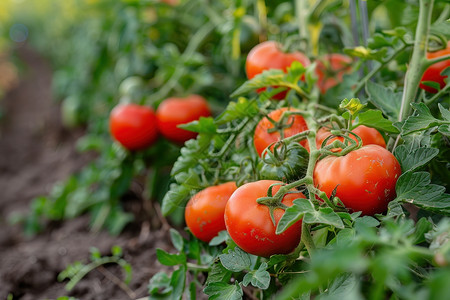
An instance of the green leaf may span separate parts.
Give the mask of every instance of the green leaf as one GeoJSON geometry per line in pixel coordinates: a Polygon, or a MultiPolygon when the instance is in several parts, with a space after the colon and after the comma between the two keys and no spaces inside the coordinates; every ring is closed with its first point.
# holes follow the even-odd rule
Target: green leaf
{"type": "Polygon", "coordinates": [[[387,132],[392,133],[397,133],[399,132],[397,128],[392,125],[392,122],[387,119],[384,118],[381,111],[377,110],[368,110],[358,115],[358,125],[363,125],[374,128],[378,129],[378,130],[387,132]]]}
{"type": "Polygon", "coordinates": [[[389,120],[394,121],[398,120],[401,105],[402,93],[396,93],[382,85],[369,81],[368,81],[366,85],[366,91],[370,98],[369,101],[382,111],[384,115],[388,116],[389,120]]]}
{"type": "Polygon", "coordinates": [[[385,58],[387,53],[387,49],[383,48],[375,50],[370,49],[360,46],[350,49],[344,49],[344,53],[345,53],[351,56],[358,57],[368,60],[374,60],[381,61],[385,58]]]}
{"type": "Polygon", "coordinates": [[[174,177],[177,182],[178,183],[183,185],[192,189],[197,189],[202,186],[201,185],[201,180],[198,174],[192,169],[191,169],[186,172],[181,172],[175,175],[174,177]]]}
{"type": "Polygon", "coordinates": [[[344,223],[343,225],[342,221],[338,215],[334,212],[332,208],[327,207],[323,208],[319,208],[319,211],[310,212],[306,213],[302,221],[308,224],[327,224],[333,226],[337,228],[344,228],[344,223]]]}
{"type": "Polygon", "coordinates": [[[275,86],[278,88],[286,88],[297,89],[299,88],[297,84],[301,76],[306,70],[299,61],[295,61],[287,70],[286,74],[283,70],[275,69],[266,70],[252,78],[251,80],[247,81],[235,91],[231,95],[231,97],[235,97],[244,95],[248,93],[261,88],[275,86]]]}
{"type": "Polygon", "coordinates": [[[442,125],[438,127],[438,131],[443,135],[448,136],[446,137],[450,137],[450,124],[445,124],[443,125],[442,125]]]}
{"type": "Polygon", "coordinates": [[[343,100],[342,100],[339,106],[339,108],[347,111],[352,115],[359,113],[367,104],[362,104],[360,100],[357,98],[351,98],[350,100],[346,98],[343,100]]]}
{"type": "Polygon", "coordinates": [[[220,263],[214,263],[211,268],[212,269],[208,272],[208,276],[206,281],[206,285],[207,285],[214,282],[222,282],[227,283],[231,279],[232,273],[232,272],[228,270],[220,263]]]}
{"type": "Polygon", "coordinates": [[[447,121],[450,121],[450,110],[445,108],[446,107],[443,107],[439,102],[438,106],[441,113],[443,119],[447,121]]]}
{"type": "Polygon", "coordinates": [[[413,150],[408,152],[406,145],[400,145],[395,149],[394,154],[400,164],[402,168],[403,173],[409,171],[413,171],[425,165],[435,157],[439,153],[439,149],[422,147],[413,150]]]}
{"type": "Polygon", "coordinates": [[[249,254],[240,249],[241,248],[236,247],[234,250],[230,250],[227,254],[223,254],[219,255],[219,258],[223,266],[227,269],[233,272],[239,272],[241,271],[250,269],[251,265],[251,260],[249,254]]]}
{"type": "Polygon", "coordinates": [[[271,278],[269,272],[265,269],[269,268],[266,262],[263,262],[255,272],[246,274],[246,276],[252,273],[251,277],[251,281],[250,281],[253,286],[264,290],[268,288],[270,284],[271,278]]]}
{"type": "Polygon", "coordinates": [[[320,295],[315,299],[320,300],[333,300],[337,299],[356,300],[364,299],[363,298],[359,290],[360,286],[359,282],[357,279],[355,274],[345,273],[334,280],[328,288],[326,292],[320,295]]]}
{"type": "Polygon", "coordinates": [[[431,184],[430,175],[428,172],[406,172],[400,176],[397,182],[396,186],[397,198],[395,200],[413,204],[427,210],[431,210],[444,215],[450,215],[450,194],[444,194],[445,188],[442,186],[431,184]]]}
{"type": "Polygon", "coordinates": [[[402,127],[402,135],[407,135],[414,132],[419,131],[425,130],[431,127],[439,125],[440,121],[433,117],[429,109],[425,104],[421,103],[414,103],[410,105],[412,105],[415,110],[415,114],[409,117],[404,123],[402,127]]]}
{"type": "Polygon", "coordinates": [[[192,190],[182,185],[173,184],[170,185],[169,191],[165,195],[162,201],[162,206],[161,210],[163,215],[165,216],[171,213],[176,209],[181,206],[185,205],[192,190]]]}
{"type": "Polygon", "coordinates": [[[172,228],[170,230],[170,235],[173,246],[179,251],[181,252],[183,249],[183,247],[184,243],[183,238],[180,233],[176,230],[172,228]]]}
{"type": "Polygon", "coordinates": [[[186,274],[186,267],[183,265],[181,265],[180,268],[172,273],[170,285],[173,287],[173,291],[171,295],[171,299],[175,300],[179,300],[182,299],[183,293],[185,288],[186,274]]]}
{"type": "Polygon", "coordinates": [[[156,251],[157,258],[160,263],[167,266],[172,266],[184,264],[186,263],[186,256],[184,253],[176,254],[171,254],[159,248],[156,251]]]}
{"type": "Polygon", "coordinates": [[[163,272],[157,272],[151,279],[148,286],[148,291],[151,296],[160,296],[167,295],[171,292],[173,288],[170,285],[171,278],[165,273],[163,272]]]}
{"type": "Polygon", "coordinates": [[[204,292],[207,296],[208,295],[210,300],[241,300],[243,296],[243,292],[241,286],[236,282],[233,286],[226,283],[220,282],[211,283],[205,287],[204,292]]]}
{"type": "Polygon", "coordinates": [[[123,253],[123,252],[122,248],[120,246],[114,245],[116,246],[112,246],[111,251],[112,255],[117,257],[121,257],[123,253]]]}
{"type": "Polygon", "coordinates": [[[251,118],[255,116],[259,113],[259,109],[256,101],[250,101],[245,98],[241,97],[235,102],[229,102],[227,107],[224,112],[221,113],[216,119],[217,124],[221,125],[232,121],[238,119],[242,119],[245,117],[251,118]]]}
{"type": "Polygon", "coordinates": [[[217,131],[217,126],[214,122],[214,119],[211,117],[200,117],[199,120],[196,120],[186,124],[181,124],[177,126],[177,127],[194,132],[201,133],[211,134],[215,134],[217,131]]]}
{"type": "Polygon", "coordinates": [[[227,231],[225,230],[221,231],[220,231],[217,236],[212,239],[211,240],[209,243],[210,246],[217,246],[225,242],[226,240],[230,238],[230,237],[227,231]]]}

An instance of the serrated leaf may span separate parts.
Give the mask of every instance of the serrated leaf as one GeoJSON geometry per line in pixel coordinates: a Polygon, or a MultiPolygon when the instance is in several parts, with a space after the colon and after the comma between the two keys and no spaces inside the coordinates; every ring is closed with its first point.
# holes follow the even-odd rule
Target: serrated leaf
{"type": "Polygon", "coordinates": [[[223,266],[227,269],[233,272],[239,272],[241,271],[250,269],[251,265],[251,260],[249,254],[240,249],[241,248],[236,247],[234,250],[230,250],[227,254],[223,254],[219,255],[219,258],[223,266]]]}
{"type": "Polygon", "coordinates": [[[192,169],[191,169],[186,172],[181,172],[175,175],[174,177],[177,183],[181,184],[192,189],[199,189],[200,186],[201,188],[201,180],[198,174],[192,169]]]}
{"type": "Polygon", "coordinates": [[[266,289],[269,287],[271,279],[269,272],[267,270],[268,266],[266,262],[263,262],[259,267],[253,274],[251,280],[251,284],[255,287],[262,289],[266,289]]]}
{"type": "Polygon", "coordinates": [[[209,300],[241,300],[243,296],[243,292],[241,286],[236,282],[233,286],[226,283],[220,282],[215,282],[207,285],[204,290],[204,293],[209,296],[209,300]]]}
{"type": "Polygon", "coordinates": [[[358,125],[363,125],[374,128],[378,129],[378,130],[387,132],[392,133],[399,133],[398,129],[391,124],[393,123],[389,120],[384,118],[381,111],[377,110],[368,110],[358,115],[358,125]]]}
{"type": "Polygon", "coordinates": [[[407,135],[414,132],[419,131],[425,130],[431,127],[439,125],[440,121],[433,117],[429,109],[425,104],[421,103],[413,103],[412,106],[415,110],[415,114],[409,117],[404,123],[402,127],[402,135],[407,135]]]}
{"type": "Polygon", "coordinates": [[[206,280],[206,285],[208,285],[213,282],[225,282],[223,283],[229,282],[230,279],[232,275],[232,272],[228,270],[220,263],[214,263],[211,268],[211,269],[208,273],[207,282],[206,280]]]}
{"type": "Polygon", "coordinates": [[[176,230],[172,228],[171,227],[170,232],[171,241],[176,250],[177,248],[177,250],[181,252],[183,249],[183,247],[184,243],[183,238],[180,233],[176,230]]]}
{"type": "Polygon", "coordinates": [[[325,293],[321,294],[317,297],[317,300],[332,300],[337,299],[356,300],[364,299],[363,298],[359,290],[359,282],[354,274],[349,273],[345,273],[334,280],[333,281],[325,293]]]}
{"type": "Polygon", "coordinates": [[[400,176],[397,182],[396,187],[397,196],[396,200],[414,204],[424,209],[432,210],[445,215],[450,215],[450,194],[444,194],[445,188],[442,186],[431,184],[430,174],[427,172],[406,172],[400,176]]]}
{"type": "Polygon", "coordinates": [[[159,262],[164,265],[168,266],[172,266],[184,264],[186,263],[186,256],[184,253],[174,254],[167,253],[167,252],[157,247],[156,251],[156,255],[159,262]]]}
{"type": "Polygon", "coordinates": [[[369,81],[368,81],[366,85],[366,91],[370,98],[369,101],[382,111],[384,115],[388,116],[389,120],[394,121],[398,119],[399,114],[401,105],[402,93],[396,93],[382,85],[369,81]]]}
{"type": "Polygon", "coordinates": [[[181,124],[177,126],[177,127],[194,132],[201,133],[211,134],[215,134],[217,131],[217,126],[214,122],[214,119],[211,117],[200,117],[199,120],[196,120],[186,124],[181,124]]]}
{"type": "Polygon", "coordinates": [[[241,97],[235,102],[229,102],[227,107],[224,112],[221,113],[216,119],[216,123],[220,125],[238,119],[242,119],[245,117],[251,118],[255,116],[259,113],[259,109],[256,101],[250,101],[245,98],[241,97]]]}
{"type": "Polygon", "coordinates": [[[173,289],[170,285],[171,278],[165,273],[163,272],[157,272],[151,279],[148,286],[148,291],[150,295],[155,296],[161,296],[169,294],[172,290],[173,289]]]}
{"type": "Polygon", "coordinates": [[[400,145],[395,149],[394,154],[399,162],[401,166],[403,173],[409,171],[413,171],[420,167],[425,165],[435,157],[439,153],[439,149],[433,148],[420,147],[415,149],[410,152],[405,145],[400,145]]]}
{"type": "Polygon", "coordinates": [[[446,124],[442,125],[438,127],[438,131],[442,134],[448,137],[450,137],[450,124],[446,124]]]}

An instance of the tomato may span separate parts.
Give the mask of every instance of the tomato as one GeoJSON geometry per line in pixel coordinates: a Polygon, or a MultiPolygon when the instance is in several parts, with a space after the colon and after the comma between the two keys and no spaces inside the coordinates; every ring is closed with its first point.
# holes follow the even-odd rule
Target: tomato
{"type": "Polygon", "coordinates": [[[340,54],[336,53],[332,53],[323,56],[317,60],[316,73],[318,76],[318,80],[317,84],[321,93],[325,94],[327,90],[335,86],[341,81],[342,83],[343,75],[351,72],[351,65],[353,62],[351,58],[345,55],[340,54]]]}
{"type": "MultiPolygon", "coordinates": [[[[266,197],[270,185],[281,182],[282,181],[262,180],[245,184],[237,189],[229,199],[225,209],[225,222],[228,233],[233,240],[240,248],[249,253],[260,256],[267,257],[274,254],[287,254],[293,251],[300,242],[301,234],[301,220],[295,223],[285,231],[277,236],[276,232],[276,226],[274,226],[269,213],[269,208],[265,205],[256,203],[257,198],[266,197]]],[[[292,206],[294,200],[300,198],[306,198],[303,194],[293,189],[293,193],[289,193],[284,196],[282,203],[288,206],[292,206]]],[[[284,212],[282,209],[275,209],[274,216],[277,225],[284,212]]],[[[272,191],[274,195],[279,190],[280,186],[275,186],[272,191]]]]}
{"type": "MultiPolygon", "coordinates": [[[[376,129],[372,128],[362,125],[360,125],[351,131],[360,137],[363,145],[368,145],[373,144],[378,145],[384,148],[386,147],[386,143],[383,137],[376,129]]],[[[331,135],[331,134],[328,128],[323,127],[318,130],[316,137],[317,148],[319,149],[321,147],[322,143],[327,137],[331,135]]],[[[345,140],[341,137],[335,137],[328,140],[327,145],[332,143],[333,141],[338,139],[341,141],[345,140]]],[[[356,137],[350,134],[349,137],[354,140],[357,141],[356,137]]],[[[339,151],[339,149],[332,149],[333,153],[339,151]]]]}
{"type": "Polygon", "coordinates": [[[158,136],[158,132],[156,126],[156,118],[152,108],[135,104],[118,104],[111,112],[109,122],[110,131],[113,138],[117,141],[124,147],[129,150],[140,150],[150,146],[155,142],[158,136]]]}
{"type": "MultiPolygon", "coordinates": [[[[448,67],[450,67],[450,59],[436,63],[427,68],[424,73],[422,77],[421,82],[426,81],[433,81],[439,83],[441,90],[445,85],[444,79],[448,76],[439,75],[441,72],[448,67]]],[[[447,44],[447,48],[435,52],[431,52],[427,53],[427,58],[430,59],[436,58],[447,55],[450,55],[450,40],[447,44]]],[[[437,93],[437,90],[431,87],[425,85],[421,83],[419,87],[431,93],[437,93]]]]}
{"type": "Polygon", "coordinates": [[[224,218],[224,214],[226,203],[237,187],[234,181],[206,188],[195,195],[190,199],[186,207],[185,214],[186,223],[191,232],[199,239],[203,241],[208,242],[221,231],[226,229],[224,218]]]}
{"type": "Polygon", "coordinates": [[[156,113],[158,128],[162,135],[169,140],[178,144],[183,144],[187,141],[196,137],[197,133],[185,130],[177,127],[179,125],[191,122],[197,120],[201,117],[209,117],[211,114],[207,101],[202,96],[196,95],[190,95],[184,98],[180,98],[174,97],[165,99],[159,106],[156,113]]]}
{"type": "MultiPolygon", "coordinates": [[[[280,140],[280,131],[268,132],[268,129],[274,128],[274,124],[270,122],[268,118],[264,117],[258,124],[255,130],[254,135],[254,145],[257,152],[261,157],[263,150],[271,144],[280,140]]],[[[285,139],[286,138],[302,132],[308,129],[307,125],[304,119],[301,115],[292,115],[286,120],[285,124],[292,124],[291,126],[283,130],[285,139]]],[[[275,110],[268,114],[268,117],[275,121],[280,120],[283,112],[288,111],[298,111],[291,108],[281,108],[276,110],[275,110]]],[[[303,140],[299,143],[304,146],[306,144],[306,140],[303,140]]]]}
{"type": "Polygon", "coordinates": [[[401,173],[401,168],[397,160],[394,155],[384,148],[377,145],[367,145],[340,157],[332,156],[328,156],[318,162],[314,171],[314,182],[316,186],[330,197],[336,187],[336,196],[339,197],[346,207],[354,212],[361,211],[363,215],[373,215],[377,213],[382,213],[386,211],[388,203],[396,197],[395,188],[397,180],[401,173]]]}
{"type": "MultiPolygon", "coordinates": [[[[273,41],[266,41],[255,46],[249,53],[246,60],[246,68],[247,78],[251,79],[266,70],[273,69],[280,69],[286,72],[288,67],[295,61],[299,61],[305,67],[311,64],[307,56],[300,52],[285,53],[281,49],[281,45],[273,41]]],[[[286,98],[287,91],[283,91],[272,97],[279,100],[286,98]]],[[[266,89],[264,88],[258,90],[259,93],[266,89]]]]}

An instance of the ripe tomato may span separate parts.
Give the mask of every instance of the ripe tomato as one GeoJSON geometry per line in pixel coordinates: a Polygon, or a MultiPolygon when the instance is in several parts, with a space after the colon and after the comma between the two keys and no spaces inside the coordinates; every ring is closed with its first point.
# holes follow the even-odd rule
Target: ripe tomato
{"type": "MultiPolygon", "coordinates": [[[[300,242],[301,234],[301,220],[294,224],[285,231],[278,235],[275,233],[276,229],[271,220],[268,206],[256,203],[257,198],[266,197],[269,186],[275,183],[281,183],[281,181],[265,180],[258,181],[245,184],[237,189],[229,199],[225,209],[225,222],[227,230],[233,240],[240,248],[249,253],[260,256],[267,257],[274,254],[286,254],[292,252],[300,242]]],[[[296,199],[305,197],[302,193],[293,190],[294,193],[289,193],[284,196],[282,203],[288,206],[292,206],[292,202],[296,199]]],[[[281,209],[275,209],[274,216],[277,225],[285,211],[281,209]]],[[[279,190],[280,186],[275,186],[272,191],[274,195],[279,190]]]]}
{"type": "Polygon", "coordinates": [[[109,125],[111,134],[115,140],[119,142],[121,145],[129,150],[141,150],[153,144],[156,140],[158,136],[158,132],[156,126],[156,118],[152,108],[135,104],[118,104],[111,112],[109,120],[109,125]]]}
{"type": "MultiPolygon", "coordinates": [[[[361,125],[352,130],[352,132],[358,135],[361,139],[363,145],[368,145],[373,144],[378,145],[384,148],[387,146],[383,137],[376,129],[372,128],[362,125],[361,125]]],[[[327,137],[331,135],[331,134],[328,128],[323,127],[318,130],[316,137],[317,148],[321,147],[322,143],[327,137]]],[[[345,140],[341,137],[331,138],[327,143],[327,145],[338,139],[341,141],[345,140]]],[[[356,141],[358,140],[352,135],[349,135],[349,137],[356,141]]],[[[339,151],[339,149],[334,149],[331,151],[335,152],[339,151]]]]}
{"type": "Polygon", "coordinates": [[[327,90],[333,87],[342,81],[343,75],[350,72],[351,70],[352,59],[348,56],[336,53],[332,53],[323,56],[317,60],[316,73],[318,76],[318,80],[317,84],[321,93],[325,94],[327,90]]]}
{"type": "Polygon", "coordinates": [[[382,213],[386,211],[388,203],[395,198],[395,187],[397,180],[401,173],[401,168],[394,155],[384,148],[377,145],[367,145],[357,150],[353,151],[342,157],[330,156],[326,157],[318,162],[314,171],[314,182],[318,188],[326,193],[329,198],[336,187],[336,196],[339,197],[346,207],[352,211],[362,211],[363,215],[373,215],[377,213],[382,213]]]}
{"type": "Polygon", "coordinates": [[[192,233],[199,239],[203,241],[208,242],[221,231],[226,229],[224,218],[224,214],[226,203],[237,187],[234,181],[206,188],[195,195],[190,199],[186,207],[185,214],[186,223],[192,233]]]}
{"type": "MultiPolygon", "coordinates": [[[[421,82],[426,81],[433,81],[439,83],[441,90],[445,85],[444,78],[448,77],[440,75],[441,72],[448,67],[450,67],[450,59],[436,63],[427,68],[422,77],[421,82]]],[[[431,52],[427,53],[427,58],[430,59],[439,57],[450,54],[450,41],[448,41],[447,48],[435,52],[431,52]]],[[[437,90],[431,87],[424,85],[421,83],[419,87],[431,93],[437,93],[437,90]]]]}
{"type": "MultiPolygon", "coordinates": [[[[274,128],[274,124],[270,122],[268,118],[264,117],[258,124],[255,130],[254,135],[254,145],[257,153],[261,156],[264,149],[270,145],[270,144],[280,140],[280,132],[278,131],[268,133],[268,129],[274,128]]],[[[308,129],[307,125],[304,119],[301,115],[291,115],[284,124],[292,124],[290,127],[283,130],[285,139],[286,138],[302,132],[308,129]]],[[[296,111],[295,109],[289,108],[281,108],[276,110],[275,110],[268,114],[268,117],[275,121],[280,120],[283,112],[288,111],[296,111]]],[[[303,140],[299,143],[304,146],[306,144],[306,140],[303,140]]]]}
{"type": "Polygon", "coordinates": [[[178,98],[174,97],[165,99],[159,106],[156,113],[158,128],[162,135],[169,140],[179,144],[184,144],[186,141],[196,137],[197,133],[185,130],[177,127],[179,125],[191,122],[197,120],[201,117],[209,117],[211,114],[207,101],[202,96],[196,95],[191,95],[184,98],[178,98]]]}
{"type": "MultiPolygon", "coordinates": [[[[288,67],[295,61],[300,61],[304,67],[310,65],[310,61],[307,56],[300,52],[286,53],[282,52],[281,45],[273,41],[266,41],[255,46],[249,53],[246,60],[246,68],[247,78],[251,79],[266,70],[273,69],[280,69],[286,72],[288,67]]],[[[287,91],[283,91],[272,97],[279,100],[286,98],[287,91]]],[[[266,89],[264,88],[258,90],[259,93],[266,89]]]]}

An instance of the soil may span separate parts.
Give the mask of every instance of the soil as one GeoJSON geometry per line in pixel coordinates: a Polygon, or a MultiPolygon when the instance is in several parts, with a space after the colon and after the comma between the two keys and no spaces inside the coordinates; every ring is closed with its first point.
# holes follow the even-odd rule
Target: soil
{"type": "Polygon", "coordinates": [[[87,163],[94,158],[93,154],[80,154],[75,149],[76,140],[83,134],[83,130],[68,131],[61,125],[59,105],[51,96],[51,68],[47,61],[31,49],[24,47],[17,51],[26,68],[17,87],[8,93],[0,102],[4,117],[0,122],[0,225],[2,229],[0,233],[0,299],[7,299],[8,295],[14,299],[55,299],[61,296],[70,296],[84,300],[95,299],[137,299],[148,295],[147,286],[152,275],[164,269],[156,260],[155,248],[171,249],[168,240],[167,226],[155,227],[144,220],[128,226],[120,236],[112,236],[106,232],[93,233],[89,229],[89,217],[85,216],[59,223],[53,223],[42,233],[31,238],[25,236],[20,225],[12,225],[10,221],[12,215],[27,212],[33,198],[47,194],[55,183],[78,171],[87,163]],[[85,263],[89,262],[89,249],[96,246],[103,255],[108,255],[113,245],[121,246],[124,251],[124,259],[132,265],[133,278],[128,288],[121,287],[116,278],[123,279],[124,274],[116,265],[109,265],[95,269],[79,282],[71,292],[65,290],[66,282],[57,282],[57,276],[68,264],[78,261],[85,263]]]}

